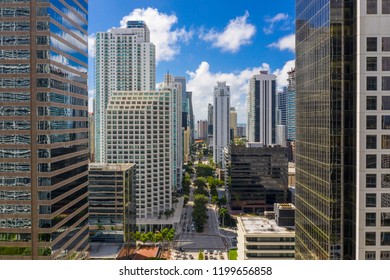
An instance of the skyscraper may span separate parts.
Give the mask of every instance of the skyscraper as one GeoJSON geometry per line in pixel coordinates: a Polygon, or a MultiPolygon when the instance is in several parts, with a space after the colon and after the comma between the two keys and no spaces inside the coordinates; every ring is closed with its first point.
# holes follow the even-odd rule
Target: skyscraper
{"type": "Polygon", "coordinates": [[[88,237],[88,106],[87,77],[88,55],[87,33],[88,25],[88,4],[85,0],[63,2],[57,1],[14,1],[10,0],[0,4],[0,191],[0,259],[79,259],[88,257],[89,242],[88,237]]]}
{"type": "Polygon", "coordinates": [[[164,225],[172,225],[172,221],[163,218],[164,213],[168,213],[172,208],[172,194],[175,190],[177,171],[175,165],[177,152],[174,148],[176,135],[174,121],[176,112],[175,107],[175,99],[180,96],[179,92],[174,86],[168,89],[164,88],[158,91],[145,91],[113,92],[108,105],[106,114],[107,134],[107,163],[126,163],[131,162],[136,164],[137,168],[136,196],[137,214],[137,224],[142,231],[152,231],[164,225]]]}
{"type": "Polygon", "coordinates": [[[173,134],[173,143],[172,147],[173,157],[173,167],[176,172],[174,175],[175,184],[174,182],[174,191],[181,190],[181,186],[183,174],[183,156],[184,158],[183,149],[184,142],[183,140],[184,134],[184,130],[182,126],[182,111],[183,83],[185,87],[185,78],[183,82],[182,78],[177,79],[172,75],[166,73],[164,80],[161,90],[168,90],[172,92],[173,98],[171,99],[173,112],[172,119],[171,127],[173,134]],[[177,82],[178,79],[180,82],[177,82]]]}
{"type": "Polygon", "coordinates": [[[296,125],[295,110],[296,112],[295,105],[296,107],[295,100],[296,91],[295,88],[295,69],[292,69],[292,70],[288,72],[288,77],[287,98],[287,140],[292,141],[296,140],[295,139],[295,129],[296,125]]]}
{"type": "Polygon", "coordinates": [[[126,28],[114,28],[107,32],[97,32],[96,37],[95,81],[96,98],[94,106],[95,122],[95,162],[106,162],[105,149],[105,139],[106,135],[105,122],[105,111],[107,107],[108,101],[113,91],[130,91],[151,90],[155,90],[155,71],[155,46],[150,41],[150,32],[144,21],[128,21],[126,28]]]}
{"type": "Polygon", "coordinates": [[[230,129],[234,130],[233,131],[233,136],[234,138],[237,137],[237,112],[235,108],[234,107],[230,107],[230,129]]]}
{"type": "Polygon", "coordinates": [[[198,138],[201,139],[206,139],[207,137],[208,125],[207,120],[198,120],[197,125],[198,138]]]}
{"type": "Polygon", "coordinates": [[[296,168],[296,256],[300,259],[390,259],[389,209],[390,205],[389,176],[390,163],[389,142],[390,117],[389,113],[390,89],[389,59],[390,43],[390,2],[385,0],[379,1],[308,1],[298,0],[296,4],[297,15],[296,26],[297,33],[296,38],[296,139],[297,143],[296,168]]]}
{"type": "Polygon", "coordinates": [[[268,74],[268,71],[260,71],[260,75],[253,75],[249,82],[248,109],[247,138],[249,142],[260,142],[264,145],[271,145],[275,143],[276,139],[276,112],[275,114],[276,106],[276,76],[274,75],[268,74]]]}
{"type": "Polygon", "coordinates": [[[213,121],[213,159],[216,164],[220,164],[222,168],[225,168],[225,163],[224,148],[230,146],[230,86],[226,86],[226,82],[218,82],[214,89],[213,121]]]}
{"type": "Polygon", "coordinates": [[[195,122],[194,118],[195,119],[193,110],[192,99],[192,92],[187,91],[187,95],[188,109],[188,116],[190,132],[191,142],[190,140],[191,144],[194,140],[195,122]]]}

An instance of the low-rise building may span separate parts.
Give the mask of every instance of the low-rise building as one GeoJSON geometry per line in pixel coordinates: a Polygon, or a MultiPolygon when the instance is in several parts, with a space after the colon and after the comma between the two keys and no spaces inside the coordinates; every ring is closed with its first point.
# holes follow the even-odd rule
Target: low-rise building
{"type": "Polygon", "coordinates": [[[126,242],[130,232],[134,232],[136,224],[135,189],[135,184],[136,164],[118,164],[96,163],[89,163],[89,215],[90,233],[91,241],[96,242],[126,242]]]}
{"type": "Polygon", "coordinates": [[[237,217],[238,239],[238,260],[291,260],[295,259],[295,231],[293,226],[282,226],[281,224],[291,225],[294,221],[293,216],[291,217],[291,211],[295,211],[295,207],[291,204],[276,204],[275,220],[263,216],[237,217]]]}

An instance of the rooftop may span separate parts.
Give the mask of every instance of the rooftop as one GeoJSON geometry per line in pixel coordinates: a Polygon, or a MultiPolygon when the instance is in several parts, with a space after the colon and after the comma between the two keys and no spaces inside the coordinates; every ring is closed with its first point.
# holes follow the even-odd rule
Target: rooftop
{"type": "Polygon", "coordinates": [[[127,170],[131,168],[136,165],[133,163],[120,164],[108,163],[89,163],[89,169],[105,171],[123,171],[127,170]]]}
{"type": "Polygon", "coordinates": [[[275,209],[277,208],[281,210],[294,210],[296,209],[294,205],[291,203],[276,203],[275,205],[275,209]]]}
{"type": "Polygon", "coordinates": [[[264,217],[238,217],[239,222],[241,222],[246,233],[246,234],[267,233],[289,233],[293,231],[292,229],[284,227],[281,227],[277,225],[275,220],[271,220],[264,217]]]}

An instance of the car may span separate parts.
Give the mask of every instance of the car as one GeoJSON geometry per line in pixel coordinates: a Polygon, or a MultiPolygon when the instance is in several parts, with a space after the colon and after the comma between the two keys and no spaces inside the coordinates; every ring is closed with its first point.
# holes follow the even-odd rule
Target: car
{"type": "Polygon", "coordinates": [[[192,261],[194,258],[192,254],[189,254],[189,257],[192,261]]]}
{"type": "Polygon", "coordinates": [[[205,260],[208,260],[209,259],[207,255],[205,256],[205,260]]]}
{"type": "Polygon", "coordinates": [[[217,253],[217,250],[214,250],[213,253],[215,255],[217,255],[218,251],[217,253]]]}
{"type": "Polygon", "coordinates": [[[204,255],[207,255],[208,253],[208,251],[206,250],[204,250],[204,255]]]}

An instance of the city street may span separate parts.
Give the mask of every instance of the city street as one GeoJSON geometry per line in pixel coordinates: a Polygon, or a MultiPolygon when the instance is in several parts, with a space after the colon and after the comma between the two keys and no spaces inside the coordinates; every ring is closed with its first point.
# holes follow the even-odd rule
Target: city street
{"type": "Polygon", "coordinates": [[[200,233],[196,232],[193,226],[192,218],[193,202],[193,197],[192,193],[193,189],[191,189],[190,200],[187,205],[183,210],[181,222],[178,228],[178,233],[175,238],[175,248],[179,250],[181,249],[187,252],[189,251],[194,252],[199,252],[199,250],[217,250],[226,251],[226,247],[224,242],[222,238],[219,233],[217,213],[211,204],[208,204],[208,220],[204,228],[204,232],[200,233]]]}

